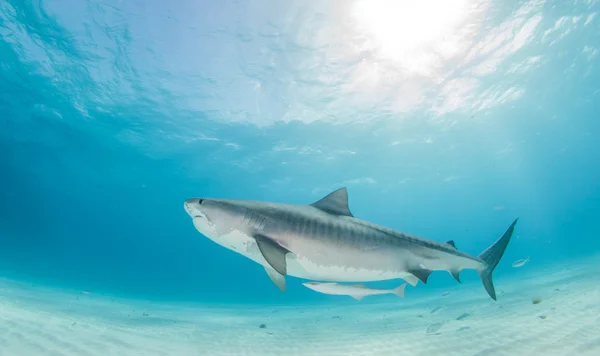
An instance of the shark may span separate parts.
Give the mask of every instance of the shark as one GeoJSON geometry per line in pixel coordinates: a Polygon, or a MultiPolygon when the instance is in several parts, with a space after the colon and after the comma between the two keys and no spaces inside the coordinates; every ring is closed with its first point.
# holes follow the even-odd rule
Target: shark
{"type": "Polygon", "coordinates": [[[403,232],[354,217],[349,208],[347,187],[343,187],[310,204],[291,204],[263,201],[213,198],[191,198],[184,201],[184,209],[191,218],[197,231],[219,245],[237,253],[261,265],[273,283],[282,291],[286,292],[286,276],[326,282],[370,282],[395,279],[402,279],[414,286],[420,281],[425,284],[433,271],[446,271],[460,283],[460,272],[466,269],[477,271],[487,293],[493,300],[497,300],[492,274],[506,250],[518,219],[514,220],[505,232],[490,246],[477,256],[466,253],[458,249],[453,240],[439,242],[403,232]]]}

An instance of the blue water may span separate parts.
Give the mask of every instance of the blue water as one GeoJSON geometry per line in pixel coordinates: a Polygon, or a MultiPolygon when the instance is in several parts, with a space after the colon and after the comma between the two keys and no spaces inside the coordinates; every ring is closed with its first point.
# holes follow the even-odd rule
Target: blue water
{"type": "MultiPolygon", "coordinates": [[[[191,197],[218,197],[309,204],[339,187],[348,186],[351,211],[360,218],[438,241],[454,240],[461,250],[477,255],[501,235],[516,216],[520,218],[514,238],[495,273],[495,279],[516,273],[511,262],[529,256],[531,269],[593,255],[600,251],[600,144],[600,65],[600,6],[594,2],[487,2],[459,1],[404,8],[372,2],[372,8],[349,1],[194,1],[0,0],[0,276],[41,284],[151,300],[260,304],[308,303],[340,300],[305,289],[297,278],[288,278],[288,292],[280,293],[258,265],[216,245],[195,230],[182,202],[191,197]]],[[[414,292],[457,284],[447,273],[437,272],[427,286],[414,292]]],[[[475,271],[464,272],[465,283],[480,283],[475,271]]],[[[391,288],[396,280],[372,284],[391,288]]]]}

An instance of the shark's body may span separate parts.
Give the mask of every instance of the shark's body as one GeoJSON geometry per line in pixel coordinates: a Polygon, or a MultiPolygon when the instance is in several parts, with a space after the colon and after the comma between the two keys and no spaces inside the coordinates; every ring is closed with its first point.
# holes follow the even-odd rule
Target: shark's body
{"type": "Polygon", "coordinates": [[[314,280],[337,282],[366,282],[402,278],[413,286],[420,280],[426,283],[429,274],[435,270],[447,270],[459,281],[459,272],[464,269],[474,269],[478,271],[489,295],[496,300],[491,274],[503,254],[513,232],[517,219],[498,241],[477,257],[458,251],[452,241],[441,243],[418,237],[355,218],[348,209],[347,190],[343,188],[310,205],[296,205],[254,201],[215,199],[189,199],[185,201],[184,208],[192,218],[197,230],[215,242],[242,255],[264,266],[269,276],[280,289],[285,290],[285,275],[314,280]]]}

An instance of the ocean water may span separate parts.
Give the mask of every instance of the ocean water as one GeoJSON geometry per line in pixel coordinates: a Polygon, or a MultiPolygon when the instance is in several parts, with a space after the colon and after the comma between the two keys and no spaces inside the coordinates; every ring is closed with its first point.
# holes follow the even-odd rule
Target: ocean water
{"type": "MultiPolygon", "coordinates": [[[[246,1],[0,0],[0,355],[417,355],[600,354],[600,310],[598,284],[600,213],[600,3],[596,1],[495,1],[483,0],[419,1],[246,1]],[[189,197],[210,197],[310,204],[340,187],[347,187],[350,207],[355,217],[437,241],[454,240],[460,250],[476,256],[498,238],[515,218],[520,218],[512,240],[494,274],[499,301],[489,299],[475,271],[463,271],[460,285],[446,272],[434,272],[427,283],[407,288],[405,300],[392,295],[355,299],[318,293],[302,286],[303,280],[288,276],[285,294],[270,281],[261,266],[216,244],[196,231],[182,204],[189,197]],[[530,257],[524,267],[511,267],[513,261],[530,257]]],[[[370,287],[393,288],[402,280],[368,283],[370,287]]]]}

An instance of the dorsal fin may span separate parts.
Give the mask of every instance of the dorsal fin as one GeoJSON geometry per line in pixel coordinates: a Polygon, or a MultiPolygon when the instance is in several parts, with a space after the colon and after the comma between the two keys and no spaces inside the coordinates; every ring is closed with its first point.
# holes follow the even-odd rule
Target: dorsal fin
{"type": "Polygon", "coordinates": [[[456,248],[456,246],[453,240],[450,240],[445,243],[449,245],[450,245],[455,248],[456,248]]]}
{"type": "Polygon", "coordinates": [[[336,215],[353,216],[349,209],[348,202],[348,198],[347,189],[344,187],[334,191],[318,201],[310,205],[320,210],[336,215]]]}

